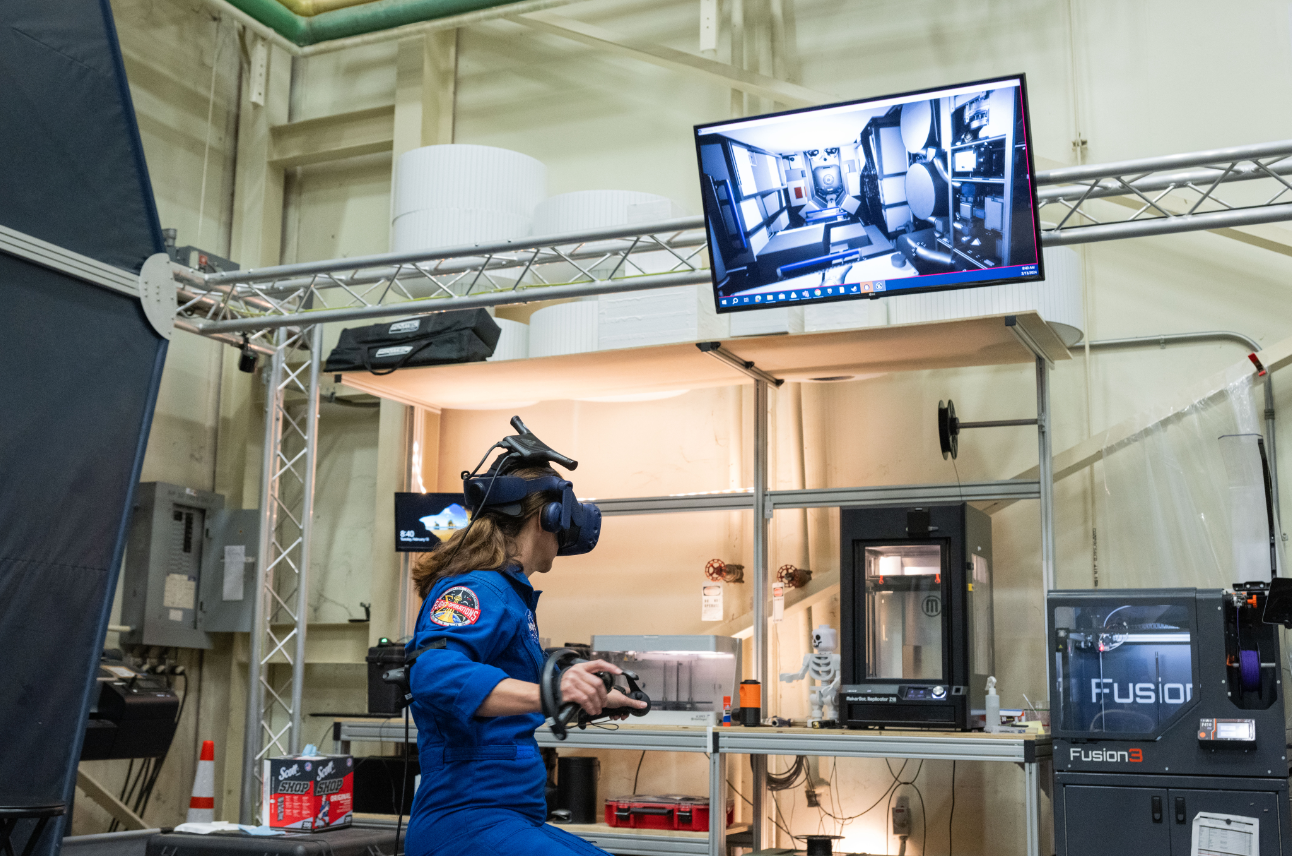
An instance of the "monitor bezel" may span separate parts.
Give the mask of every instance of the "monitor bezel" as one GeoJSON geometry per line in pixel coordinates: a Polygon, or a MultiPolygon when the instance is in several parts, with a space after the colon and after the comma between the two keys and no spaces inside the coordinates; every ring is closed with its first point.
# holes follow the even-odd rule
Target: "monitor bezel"
{"type": "Polygon", "coordinates": [[[706,178],[701,157],[701,138],[707,130],[739,122],[785,117],[827,109],[862,105],[873,102],[930,95],[948,90],[1018,81],[1022,105],[1024,130],[1027,140],[1025,148],[1034,240],[1037,251],[1037,272],[1031,275],[996,278],[964,284],[917,286],[894,291],[870,292],[863,295],[841,295],[751,304],[722,305],[719,299],[711,228],[712,214],[707,197],[701,191],[701,202],[704,220],[705,246],[709,261],[710,289],[716,314],[723,314],[785,307],[789,308],[828,303],[869,300],[923,293],[946,292],[1014,283],[1045,281],[1045,266],[1041,235],[1036,178],[1037,170],[1032,148],[1034,136],[1032,132],[1030,106],[1027,95],[1026,74],[996,75],[989,78],[846,101],[835,102],[746,117],[696,124],[693,131],[698,175],[702,189],[706,178]]]}

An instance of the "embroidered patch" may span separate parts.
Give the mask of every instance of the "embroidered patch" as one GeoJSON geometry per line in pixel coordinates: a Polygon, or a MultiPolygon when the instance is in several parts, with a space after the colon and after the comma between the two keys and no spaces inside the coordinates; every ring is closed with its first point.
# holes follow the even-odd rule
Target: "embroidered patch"
{"type": "Polygon", "coordinates": [[[449,627],[470,625],[476,623],[481,613],[479,601],[476,595],[470,588],[463,586],[454,586],[442,594],[431,607],[430,614],[431,621],[441,626],[449,627]]]}
{"type": "Polygon", "coordinates": [[[539,634],[534,613],[530,610],[528,613],[528,624],[530,636],[533,641],[539,642],[539,634]]]}

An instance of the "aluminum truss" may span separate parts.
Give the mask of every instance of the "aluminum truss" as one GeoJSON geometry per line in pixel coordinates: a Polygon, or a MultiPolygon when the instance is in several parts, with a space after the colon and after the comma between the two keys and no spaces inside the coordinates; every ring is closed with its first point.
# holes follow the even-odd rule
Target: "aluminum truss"
{"type": "MultiPolygon", "coordinates": [[[[311,342],[321,323],[424,314],[455,309],[599,295],[709,282],[703,218],[692,217],[651,224],[441,250],[385,254],[208,274],[174,265],[178,302],[176,327],[272,356],[269,373],[261,505],[260,590],[253,619],[240,818],[253,823],[259,802],[259,762],[272,751],[297,751],[301,748],[300,705],[303,686],[310,528],[317,432],[319,353],[311,342]],[[291,669],[290,679],[272,682],[271,667],[280,657],[291,669]],[[304,412],[288,412],[287,392],[305,394],[304,412]],[[309,361],[287,359],[309,350],[309,361]]],[[[1042,232],[1042,244],[1055,246],[1292,220],[1292,140],[1267,144],[1100,165],[1056,169],[1036,175],[1042,216],[1050,223],[1042,232]]],[[[1049,510],[1048,436],[1041,430],[1043,528],[1051,534],[1045,546],[1047,584],[1053,573],[1052,515],[1049,510]]],[[[1037,357],[1038,411],[1048,420],[1048,367],[1037,357]]]]}
{"type": "Polygon", "coordinates": [[[1041,235],[1045,245],[1064,245],[1188,231],[1240,227],[1292,219],[1292,185],[1285,176],[1292,175],[1292,141],[1277,142],[1132,161],[1057,169],[1037,174],[1040,218],[1050,224],[1041,235]],[[1229,202],[1221,198],[1222,185],[1229,202]]]}
{"type": "Polygon", "coordinates": [[[318,419],[320,356],[317,340],[321,327],[279,329],[275,334],[275,351],[268,368],[265,436],[261,486],[261,518],[257,562],[260,573],[254,605],[248,664],[249,672],[240,809],[240,822],[256,825],[259,808],[261,761],[272,754],[296,754],[302,749],[301,706],[303,688],[318,419]],[[307,350],[308,359],[290,363],[288,357],[307,350]],[[303,394],[304,404],[287,401],[303,394]]]}
{"type": "Polygon", "coordinates": [[[454,308],[584,296],[706,282],[709,278],[702,218],[677,219],[652,225],[569,234],[546,239],[478,245],[428,252],[397,253],[204,275],[182,268],[177,269],[181,320],[202,335],[247,336],[252,345],[266,342],[272,330],[285,326],[440,311],[446,298],[454,308]]]}
{"type": "MultiPolygon", "coordinates": [[[[206,275],[176,266],[179,327],[238,344],[244,335],[253,349],[269,350],[272,330],[304,324],[377,318],[464,308],[632,291],[709,281],[703,219],[695,216],[650,225],[583,232],[521,241],[303,263],[206,275]]],[[[1189,231],[1237,227],[1292,219],[1292,140],[1110,164],[1057,169],[1037,174],[1044,245],[1065,245],[1189,231]]]]}

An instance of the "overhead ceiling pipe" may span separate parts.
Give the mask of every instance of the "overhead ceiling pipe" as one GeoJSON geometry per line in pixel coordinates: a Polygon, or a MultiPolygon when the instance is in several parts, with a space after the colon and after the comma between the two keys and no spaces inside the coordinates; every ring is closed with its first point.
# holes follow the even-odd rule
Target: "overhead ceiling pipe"
{"type": "MultiPolygon", "coordinates": [[[[204,0],[208,5],[231,16],[253,31],[296,56],[308,56],[361,45],[419,35],[433,30],[458,28],[485,21],[525,14],[566,5],[575,0],[526,0],[522,2],[501,2],[497,0],[371,0],[344,8],[336,8],[311,15],[301,15],[276,0],[204,0]]],[[[295,3],[311,3],[315,9],[351,0],[283,0],[295,3]]]]}
{"type": "Polygon", "coordinates": [[[297,16],[310,17],[323,13],[366,3],[375,2],[375,0],[277,0],[297,16]]]}

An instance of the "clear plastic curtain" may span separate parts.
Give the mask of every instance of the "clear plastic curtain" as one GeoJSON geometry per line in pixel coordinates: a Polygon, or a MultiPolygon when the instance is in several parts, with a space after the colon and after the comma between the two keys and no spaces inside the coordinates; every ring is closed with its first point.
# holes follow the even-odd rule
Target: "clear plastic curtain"
{"type": "MultiPolygon", "coordinates": [[[[1163,418],[1161,413],[1144,413],[1135,432],[1103,448],[1101,488],[1098,501],[1098,557],[1100,585],[1117,588],[1224,587],[1251,577],[1250,563],[1243,569],[1236,567],[1234,533],[1242,540],[1254,532],[1268,532],[1262,507],[1258,525],[1250,521],[1250,501],[1245,511],[1238,511],[1237,526],[1231,516],[1244,504],[1233,501],[1238,495],[1250,500],[1254,485],[1235,485],[1232,448],[1226,465],[1226,436],[1230,445],[1238,434],[1246,449],[1255,454],[1255,438],[1261,434],[1262,383],[1250,372],[1236,370],[1220,389],[1163,418]]],[[[1258,579],[1267,579],[1269,561],[1258,579]]],[[[1253,467],[1243,468],[1249,481],[1253,467]]]]}

